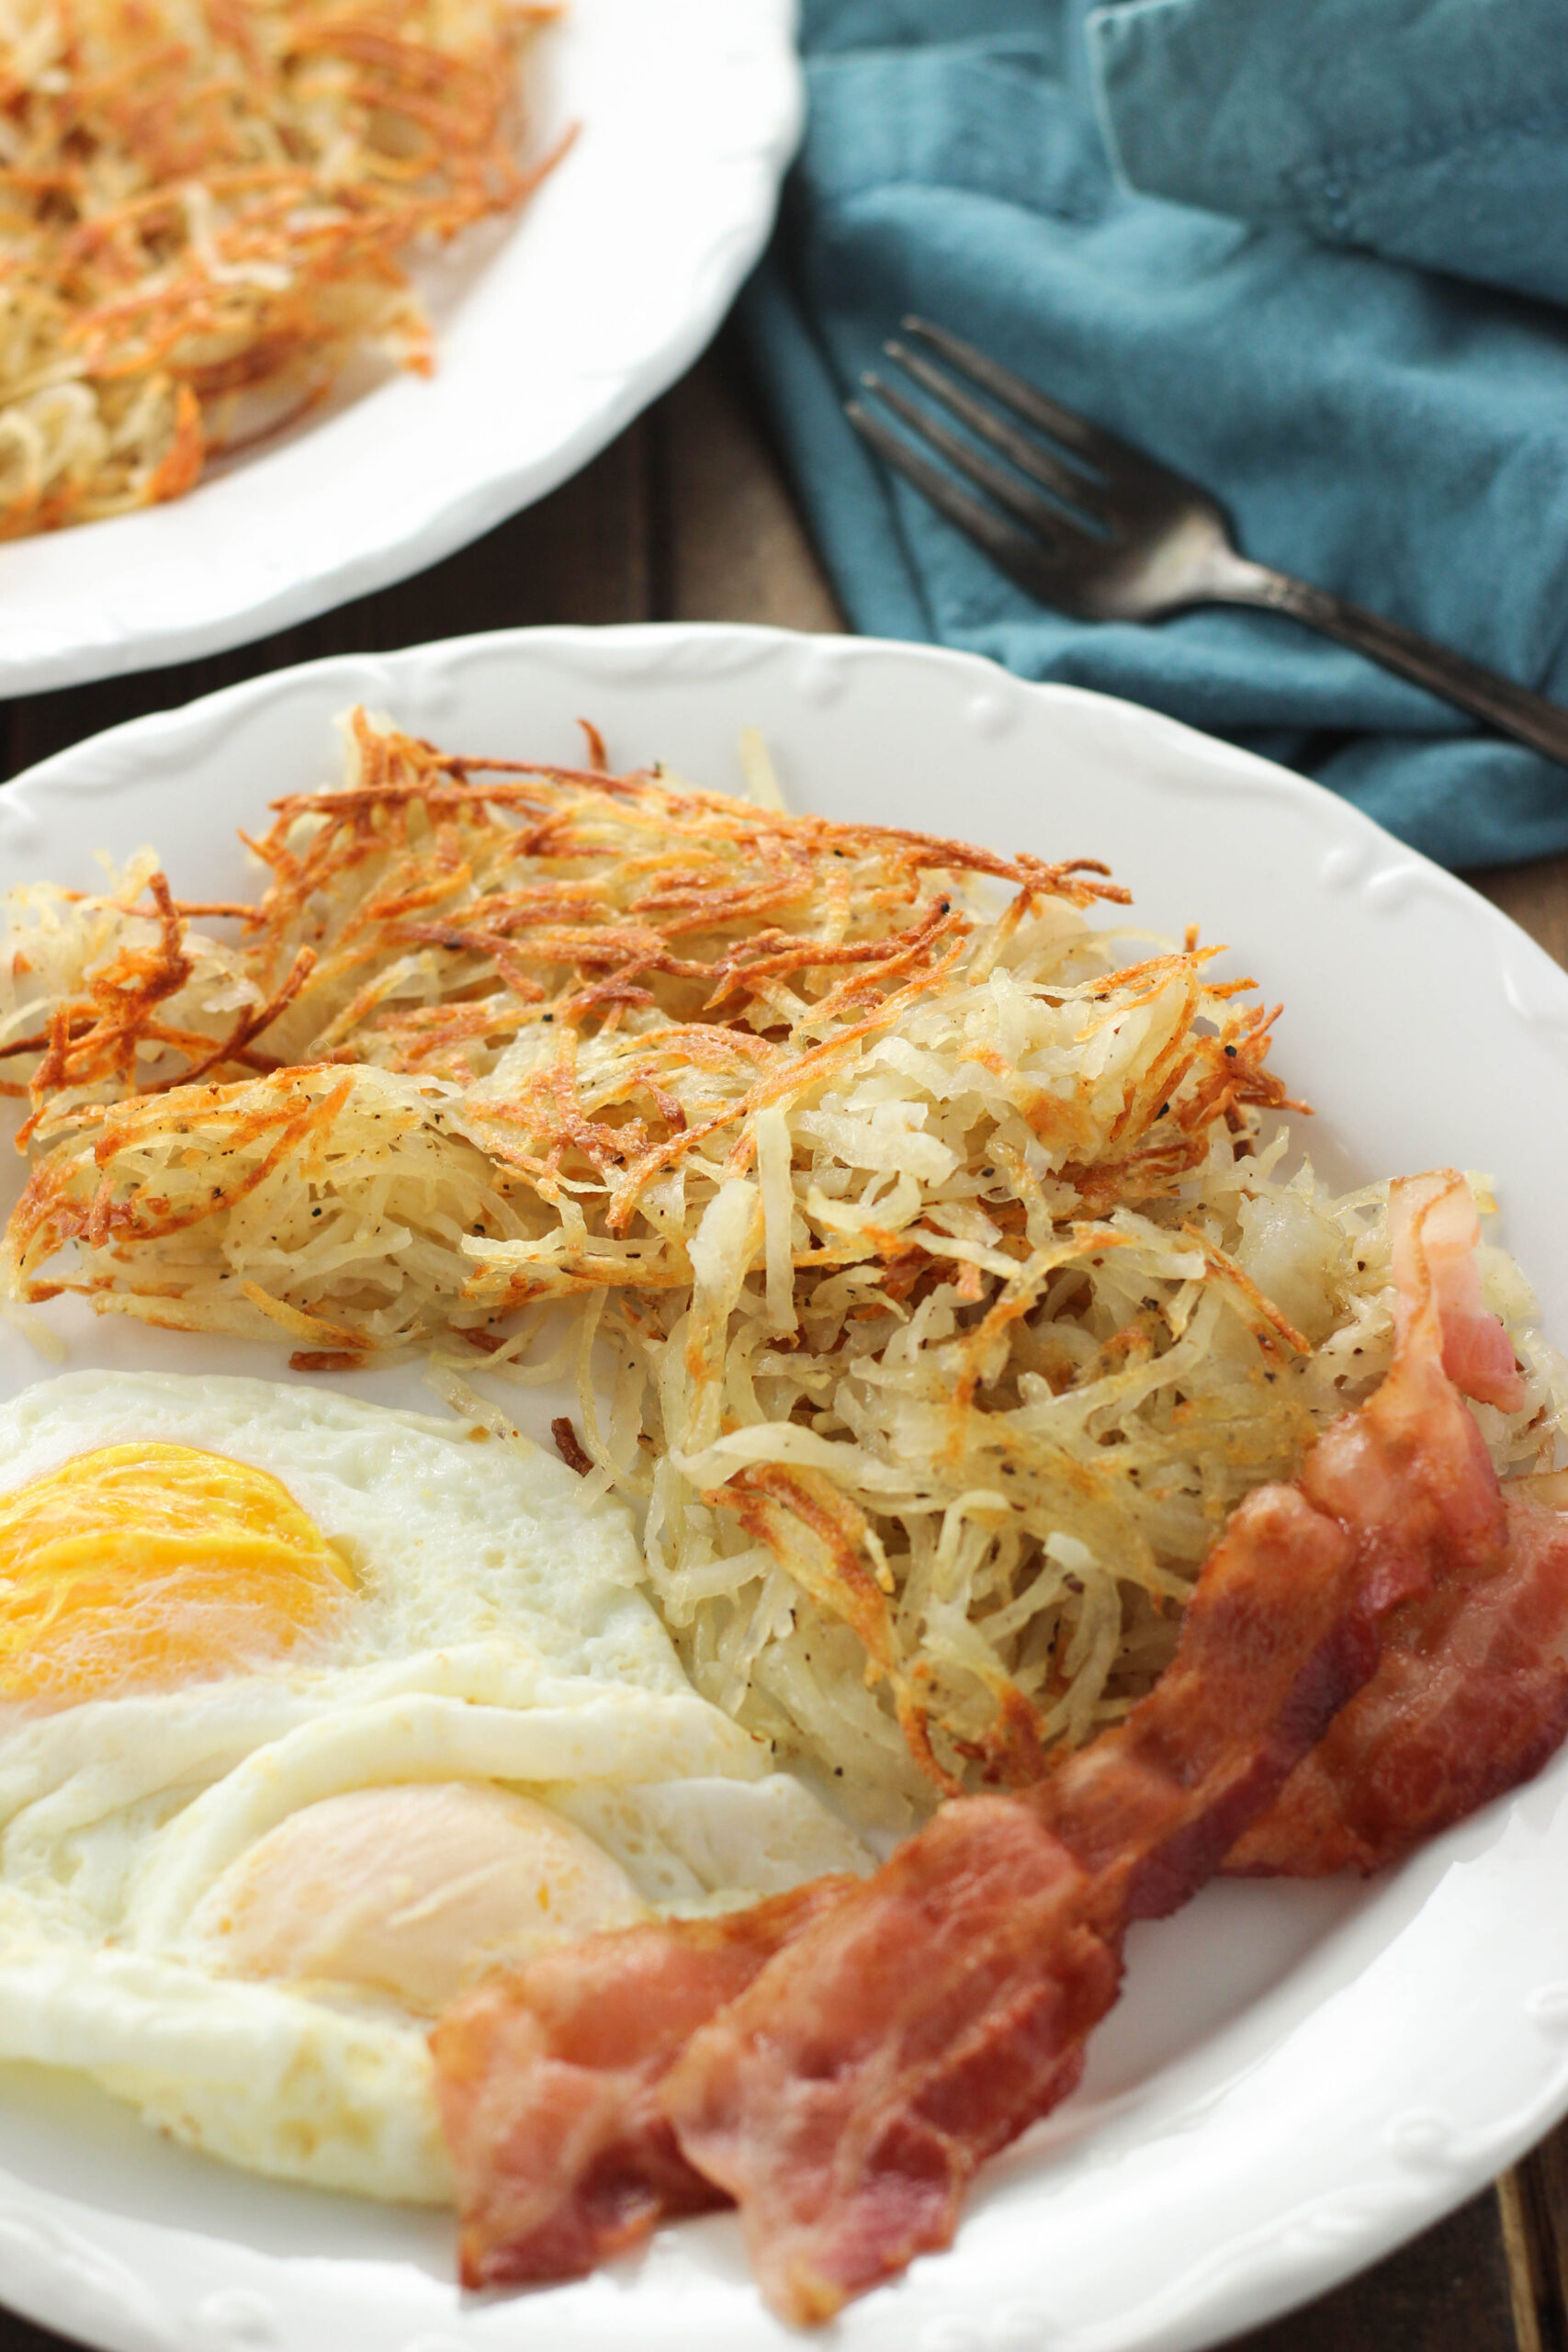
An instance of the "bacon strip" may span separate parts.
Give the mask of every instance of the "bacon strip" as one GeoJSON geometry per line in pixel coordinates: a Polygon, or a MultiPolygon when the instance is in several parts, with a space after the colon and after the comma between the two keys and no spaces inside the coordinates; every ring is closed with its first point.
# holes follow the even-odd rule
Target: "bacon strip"
{"type": "Polygon", "coordinates": [[[1568,1735],[1568,1668],[1560,1650],[1568,1631],[1568,1523],[1524,1498],[1508,1497],[1507,1541],[1495,1558],[1444,1581],[1428,1599],[1405,1604],[1388,1622],[1378,1671],[1293,1772],[1275,1804],[1238,1842],[1224,1864],[1230,1874],[1321,1876],[1349,1868],[1370,1873],[1537,1774],[1568,1735]]]}
{"type": "Polygon", "coordinates": [[[1095,1884],[1027,1801],[990,1796],[950,1803],[878,1872],[783,1948],[740,1996],[694,2036],[660,2093],[683,2152],[740,2203],[749,2256],[765,2297],[783,2316],[804,2324],[829,2319],[853,2294],[951,2237],[962,2192],[978,2165],[1077,2086],[1089,2032],[1117,1998],[1121,1956],[1090,1921],[1095,1884]]]}
{"type": "MultiPolygon", "coordinates": [[[[1475,1225],[1461,1179],[1450,1173],[1399,1187],[1394,1212],[1399,1305],[1394,1365],[1373,1398],[1323,1434],[1296,1485],[1262,1488],[1235,1512],[1195,1587],[1172,1666],[1123,1724],[1063,1763],[1028,1796],[950,1803],[870,1881],[840,1884],[818,1911],[799,1913],[733,1992],[688,1973],[682,1928],[633,1930],[662,1949],[675,1998],[651,2076],[634,2071],[631,2097],[599,2135],[586,2170],[558,2135],[547,2150],[536,2118],[549,2109],[547,2071],[525,2031],[516,2044],[520,2071],[484,2082],[489,2128],[502,2166],[553,2186],[551,2219],[531,2222],[535,2266],[558,2233],[577,2258],[602,2145],[614,2147],[617,2181],[633,2168],[638,2229],[671,2202],[660,2168],[676,2149],[693,2176],[734,2199],[763,2295],[786,2320],[818,2323],[922,2252],[948,2244],[974,2170],[1075,2086],[1088,2034],[1116,1999],[1125,1926],[1177,1908],[1274,1804],[1340,1708],[1378,1674],[1382,1621],[1448,1591],[1453,1618],[1476,1625],[1510,1527],[1479,1430],[1445,1369],[1451,1316],[1463,1326],[1466,1374],[1502,1385],[1457,1258],[1468,1258],[1475,1225]]],[[[618,2009],[649,1963],[624,1936],[563,1954],[618,2009]]],[[[464,2235],[502,2223],[479,2133],[471,2143],[464,2235]]],[[[487,1995],[506,2015],[536,2016],[538,1967],[487,1995]]],[[[1556,1590],[1557,1552],[1528,1522],[1542,1590],[1556,1590]]],[[[487,2278],[546,2275],[505,2267],[513,2255],[491,2234],[487,2278]]],[[[1512,1634],[1529,1639],[1529,1612],[1503,1611],[1512,1634]]]]}
{"type": "Polygon", "coordinates": [[[744,1911],[712,1919],[641,1926],[566,1948],[480,1988],[446,2012],[431,2037],[444,2131],[454,2160],[461,2217],[460,2280],[470,2289],[579,2277],[641,2240],[661,2216],[698,2212],[728,2201],[683,2158],[656,2096],[657,2083],[695,2027],[739,1993],[775,1950],[857,1883],[826,1878],[744,1911]]]}
{"type": "MultiPolygon", "coordinates": [[[[1517,1410],[1524,1399],[1523,1383],[1503,1325],[1483,1306],[1475,1250],[1480,1238],[1479,1222],[1469,1187],[1443,1171],[1443,1178],[1413,1180],[1428,1185],[1443,1180],[1443,1190],[1431,1197],[1423,1220],[1422,1242],[1441,1321],[1443,1368],[1451,1381],[1467,1396],[1506,1410],[1517,1410]]],[[[1396,1262],[1395,1278],[1399,1283],[1402,1270],[1396,1262]]]]}
{"type": "MultiPolygon", "coordinates": [[[[1560,1653],[1568,1631],[1568,1522],[1520,1491],[1500,1496],[1473,1424],[1460,1428],[1455,1399],[1437,1396],[1429,1368],[1416,1410],[1426,1429],[1442,1413],[1453,1423],[1452,1457],[1458,1466],[1467,1440],[1472,1459],[1461,1472],[1472,1498],[1473,1530],[1468,1558],[1440,1567],[1430,1592],[1393,1611],[1383,1632],[1379,1669],[1294,1771],[1277,1802],[1238,1843],[1224,1865],[1234,1874],[1320,1876],[1351,1867],[1366,1873],[1399,1859],[1420,1842],[1535,1775],[1568,1735],[1568,1668],[1560,1653]]],[[[1418,1240],[1441,1329],[1441,1366],[1450,1383],[1481,1400],[1517,1407],[1523,1389],[1503,1327],[1482,1307],[1474,1250],[1480,1229],[1467,1187],[1430,1177],[1415,1181],[1425,1195],[1418,1240]]],[[[1408,1321],[1421,1271],[1410,1262],[1414,1220],[1404,1216],[1393,1227],[1402,1317],[1408,1321]]],[[[1395,1503],[1366,1484],[1363,1508],[1389,1519],[1395,1503]]]]}

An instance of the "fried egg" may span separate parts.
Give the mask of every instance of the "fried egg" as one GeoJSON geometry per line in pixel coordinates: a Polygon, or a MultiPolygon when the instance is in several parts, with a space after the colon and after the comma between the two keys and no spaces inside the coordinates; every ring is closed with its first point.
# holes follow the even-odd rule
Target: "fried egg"
{"type": "Polygon", "coordinates": [[[869,1869],[872,1857],[759,1741],[692,1690],[639,1586],[643,1567],[624,1511],[580,1505],[575,1475],[537,1449],[302,1385],[95,1371],[39,1384],[0,1410],[0,2056],[83,2070],[179,2139],[262,2172],[387,2198],[445,2202],[451,2187],[431,2087],[426,2033],[434,2016],[490,1969],[648,1916],[747,1902],[828,1870],[869,1869]]]}

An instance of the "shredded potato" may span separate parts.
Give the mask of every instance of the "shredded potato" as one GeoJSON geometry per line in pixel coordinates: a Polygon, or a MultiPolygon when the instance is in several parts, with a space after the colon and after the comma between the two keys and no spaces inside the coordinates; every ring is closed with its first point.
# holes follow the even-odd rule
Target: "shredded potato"
{"type": "Polygon", "coordinates": [[[431,366],[429,326],[398,259],[416,238],[447,239],[483,216],[515,205],[551,163],[525,173],[513,154],[517,49],[525,31],[554,10],[508,0],[0,0],[0,538],[85,521],[176,496],[193,486],[208,457],[299,413],[325,394],[353,348],[367,344],[420,370],[431,366]]]}
{"type": "MultiPolygon", "coordinates": [[[[1368,1394],[1390,1362],[1391,1295],[1383,1186],[1335,1200],[1285,1158],[1267,1009],[1191,938],[1179,949],[1085,917],[1124,898],[1092,862],[1049,865],[897,831],[798,818],[656,778],[453,758],[355,716],[344,788],[288,797],[257,848],[267,884],[256,909],[181,906],[150,852],[92,899],[38,885],[12,893],[0,984],[0,1051],[36,1161],[6,1237],[5,1287],[18,1303],[79,1290],[101,1311],[286,1341],[297,1364],[329,1370],[418,1345],[453,1405],[506,1432],[494,1384],[576,1378],[581,1428],[562,1432],[590,1495],[614,1487],[639,1512],[651,1589],[699,1689],[843,1783],[852,1810],[893,1823],[942,1788],[1023,1781],[1131,1705],[1168,1657],[1182,1601],[1228,1510],[1256,1485],[1293,1472],[1316,1425],[1368,1394]]],[[[1489,1250],[1483,1272],[1527,1372],[1523,1408],[1478,1414],[1500,1467],[1546,1466],[1567,1390],[1512,1261],[1489,1250]]]]}

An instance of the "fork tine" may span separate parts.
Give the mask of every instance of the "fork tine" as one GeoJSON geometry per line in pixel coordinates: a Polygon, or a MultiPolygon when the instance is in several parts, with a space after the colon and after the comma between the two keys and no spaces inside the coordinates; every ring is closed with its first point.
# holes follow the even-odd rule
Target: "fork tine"
{"type": "Polygon", "coordinates": [[[1120,469],[1146,473],[1152,462],[1129,445],[1050,397],[1031,383],[950,332],[913,314],[901,320],[903,332],[930,345],[962,374],[997,396],[1018,413],[1067,447],[1079,452],[1109,477],[1120,469]]]}
{"type": "Polygon", "coordinates": [[[1104,520],[1103,504],[1095,478],[1063,462],[967,391],[949,375],[894,339],[884,343],[884,353],[983,440],[1002,452],[1021,471],[1100,520],[1104,520]]]}
{"type": "Polygon", "coordinates": [[[976,451],[971,445],[891,385],[871,373],[861,379],[919,438],[940,452],[962,474],[1047,545],[1059,544],[1066,534],[1086,535],[1086,526],[1020,482],[1017,478],[976,451]]]}
{"type": "Polygon", "coordinates": [[[993,508],[970,496],[945,472],[858,401],[846,403],[845,414],[855,429],[884,461],[904,475],[958,530],[982,546],[998,568],[1032,594],[1048,599],[1055,573],[1048,551],[1037,540],[1014,526],[993,508]]]}

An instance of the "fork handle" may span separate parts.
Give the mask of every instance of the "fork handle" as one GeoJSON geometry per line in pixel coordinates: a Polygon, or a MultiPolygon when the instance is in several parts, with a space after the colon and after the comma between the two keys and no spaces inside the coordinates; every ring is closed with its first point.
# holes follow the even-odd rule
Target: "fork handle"
{"type": "Polygon", "coordinates": [[[1215,600],[1283,612],[1415,682],[1443,699],[1459,706],[1561,765],[1568,767],[1568,709],[1419,635],[1336,595],[1293,577],[1242,560],[1215,584],[1215,600]]]}

